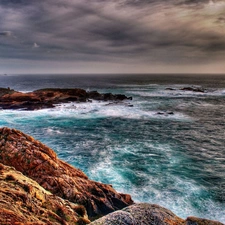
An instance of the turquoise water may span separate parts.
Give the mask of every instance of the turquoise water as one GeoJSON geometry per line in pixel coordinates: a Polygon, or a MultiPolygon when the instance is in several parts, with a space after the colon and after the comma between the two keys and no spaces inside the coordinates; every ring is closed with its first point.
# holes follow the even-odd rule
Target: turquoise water
{"type": "Polygon", "coordinates": [[[143,75],[111,75],[99,76],[95,75],[77,76],[66,75],[30,76],[22,75],[18,76],[0,76],[0,86],[13,88],[22,91],[29,91],[46,87],[79,87],[88,90],[96,90],[100,92],[108,92],[125,94],[133,97],[133,100],[119,104],[110,104],[106,102],[71,103],[59,105],[53,109],[34,111],[14,111],[10,110],[0,111],[0,126],[7,126],[18,129],[33,136],[55,150],[60,158],[83,170],[91,179],[111,184],[118,191],[131,194],[134,200],[138,202],[147,202],[159,204],[170,209],[180,217],[185,218],[190,215],[218,220],[225,223],[225,91],[225,76],[213,76],[143,75]],[[198,87],[207,89],[205,93],[183,91],[179,89],[188,86],[198,87]],[[166,90],[170,87],[174,90],[166,90]],[[134,107],[129,107],[130,103],[134,107]]]}

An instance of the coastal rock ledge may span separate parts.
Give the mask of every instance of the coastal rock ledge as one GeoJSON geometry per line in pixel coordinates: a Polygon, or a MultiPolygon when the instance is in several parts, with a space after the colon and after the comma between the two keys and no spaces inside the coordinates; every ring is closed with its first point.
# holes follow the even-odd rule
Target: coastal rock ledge
{"type": "Polygon", "coordinates": [[[56,153],[51,149],[32,137],[17,130],[4,127],[0,129],[0,224],[9,225],[9,224],[22,225],[55,225],[59,224],[68,225],[82,225],[86,224],[95,225],[225,225],[220,222],[193,217],[189,217],[185,220],[178,217],[169,210],[157,205],[144,203],[134,204],[130,195],[117,193],[111,186],[90,180],[81,170],[73,167],[57,158],[56,153]]]}
{"type": "Polygon", "coordinates": [[[117,193],[111,186],[90,180],[88,178],[82,171],[57,158],[56,153],[51,149],[35,139],[34,138],[14,129],[4,128],[0,128],[0,163],[9,166],[11,166],[22,173],[26,176],[34,180],[44,188],[53,194],[70,201],[84,206],[85,207],[90,218],[103,216],[116,210],[121,209],[133,203],[130,195],[117,193]]]}

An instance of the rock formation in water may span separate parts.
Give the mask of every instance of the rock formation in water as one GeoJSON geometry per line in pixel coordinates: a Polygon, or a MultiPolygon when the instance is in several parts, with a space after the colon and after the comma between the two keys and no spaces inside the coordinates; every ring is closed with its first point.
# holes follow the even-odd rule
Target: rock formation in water
{"type": "Polygon", "coordinates": [[[0,108],[5,109],[16,109],[31,110],[35,110],[47,108],[53,108],[55,104],[65,103],[72,102],[85,102],[89,100],[89,99],[105,101],[117,101],[130,100],[133,98],[120,94],[113,95],[112,93],[101,94],[96,91],[88,92],[84,91],[86,90],[76,88],[72,89],[62,89],[58,88],[46,89],[42,89],[27,93],[18,92],[13,90],[9,88],[0,88],[0,108]]]}
{"type": "Polygon", "coordinates": [[[29,136],[24,134],[18,130],[6,128],[0,128],[0,162],[6,165],[15,167],[15,169],[21,172],[26,176],[36,181],[44,188],[54,194],[75,203],[83,205],[86,209],[90,217],[97,217],[105,215],[116,210],[121,209],[133,203],[132,198],[128,195],[117,193],[112,187],[112,186],[89,180],[87,176],[80,170],[71,166],[63,161],[57,158],[56,153],[45,145],[29,136]]]}
{"type": "Polygon", "coordinates": [[[196,87],[186,87],[179,89],[183,91],[187,91],[198,92],[203,93],[206,91],[202,88],[196,87]]]}
{"type": "Polygon", "coordinates": [[[135,204],[125,208],[123,210],[119,210],[101,218],[89,224],[92,225],[223,225],[222,223],[215,221],[204,219],[193,217],[189,217],[185,220],[182,219],[175,215],[174,213],[167,209],[155,204],[139,203],[140,204],[135,204]]]}
{"type": "MultiPolygon", "coordinates": [[[[202,88],[196,87],[182,87],[184,88],[180,88],[179,90],[184,91],[189,91],[194,92],[205,93],[206,90],[202,88]]],[[[167,88],[164,90],[168,90],[173,91],[177,89],[172,88],[167,88]]]]}
{"type": "Polygon", "coordinates": [[[15,224],[21,225],[24,224],[36,225],[40,224],[57,225],[63,224],[67,225],[82,224],[86,224],[90,222],[88,219],[85,208],[83,206],[72,203],[54,195],[47,191],[43,188],[36,182],[25,176],[21,173],[17,171],[13,168],[0,164],[0,224],[4,225],[15,224]]]}

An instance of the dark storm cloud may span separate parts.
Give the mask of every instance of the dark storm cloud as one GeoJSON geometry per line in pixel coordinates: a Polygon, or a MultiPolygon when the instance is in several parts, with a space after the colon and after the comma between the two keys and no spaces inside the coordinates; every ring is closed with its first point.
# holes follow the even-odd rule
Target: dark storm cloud
{"type": "Polygon", "coordinates": [[[38,60],[46,59],[53,60],[62,60],[103,61],[107,60],[112,61],[116,59],[124,60],[135,59],[145,62],[149,61],[154,62],[164,62],[195,61],[207,59],[210,54],[215,58],[220,57],[225,49],[224,30],[223,24],[224,20],[225,5],[223,1],[195,0],[113,0],[106,1],[104,0],[44,0],[37,1],[19,0],[4,0],[0,2],[0,26],[2,30],[0,33],[0,57],[5,58],[16,58],[38,60]],[[2,39],[3,36],[12,36],[13,33],[14,38],[2,39]]]}

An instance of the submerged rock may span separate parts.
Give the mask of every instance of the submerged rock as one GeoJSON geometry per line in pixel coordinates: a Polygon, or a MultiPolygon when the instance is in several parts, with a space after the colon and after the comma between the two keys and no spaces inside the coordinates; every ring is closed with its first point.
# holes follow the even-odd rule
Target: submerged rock
{"type": "Polygon", "coordinates": [[[174,115],[174,112],[170,111],[164,111],[166,112],[162,111],[160,111],[155,114],[159,115],[163,115],[166,116],[170,115],[174,115]]]}
{"type": "Polygon", "coordinates": [[[110,93],[102,94],[98,93],[97,91],[87,92],[85,90],[76,88],[72,89],[64,89],[56,88],[42,89],[27,93],[24,93],[4,88],[0,88],[0,108],[5,109],[14,109],[35,110],[47,108],[53,108],[55,103],[56,104],[71,102],[85,102],[89,100],[89,99],[107,101],[115,101],[132,100],[132,98],[124,95],[118,94],[114,95],[110,93]]]}
{"type": "Polygon", "coordinates": [[[65,224],[69,225],[76,224],[87,224],[90,222],[88,219],[85,208],[83,206],[72,203],[54,195],[47,191],[36,182],[17,171],[13,168],[0,164],[0,224],[20,224],[41,225],[45,224],[54,225],[65,224]]]}
{"type": "Polygon", "coordinates": [[[206,91],[204,89],[196,87],[183,87],[185,88],[181,88],[180,90],[185,91],[190,91],[203,93],[206,91]]]}
{"type": "MultiPolygon", "coordinates": [[[[189,91],[196,92],[205,93],[205,89],[197,87],[182,87],[184,88],[180,88],[179,90],[184,91],[189,91]]],[[[172,88],[167,88],[164,90],[175,91],[178,89],[172,88]]]]}
{"type": "Polygon", "coordinates": [[[28,177],[36,181],[44,188],[54,194],[75,203],[83,205],[86,209],[90,217],[100,217],[116,210],[121,209],[133,203],[132,198],[128,195],[117,193],[112,187],[112,186],[89,180],[87,176],[80,170],[71,166],[58,158],[54,151],[40,142],[29,136],[15,129],[4,128],[0,128],[0,162],[6,165],[14,167],[28,177]]]}

